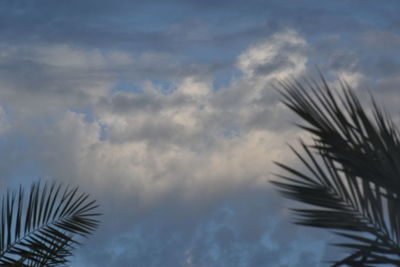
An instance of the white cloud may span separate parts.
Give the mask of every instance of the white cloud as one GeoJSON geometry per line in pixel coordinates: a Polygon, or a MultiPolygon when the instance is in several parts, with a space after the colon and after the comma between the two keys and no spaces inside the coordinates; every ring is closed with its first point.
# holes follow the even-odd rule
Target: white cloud
{"type": "MultiPolygon", "coordinates": [[[[115,223],[115,218],[105,217],[107,230],[120,224],[125,226],[120,229],[122,235],[134,221],[147,220],[146,213],[160,208],[164,205],[178,205],[192,216],[219,206],[225,199],[234,198],[236,194],[254,189],[267,191],[272,172],[276,170],[272,161],[287,161],[292,159],[285,144],[299,136],[299,131],[289,127],[288,112],[280,103],[276,93],[270,86],[273,79],[303,74],[307,60],[304,50],[307,41],[294,31],[286,31],[274,35],[243,52],[237,59],[237,66],[245,75],[219,91],[213,91],[211,77],[193,74],[173,77],[169,81],[175,89],[167,94],[158,88],[156,82],[147,81],[138,83],[142,92],[138,93],[112,91],[114,71],[140,63],[150,67],[169,60],[169,55],[150,53],[137,57],[137,61],[124,52],[101,53],[98,49],[89,51],[65,46],[56,46],[30,51],[31,58],[35,63],[57,67],[58,71],[45,70],[46,87],[31,99],[27,98],[22,101],[21,91],[8,91],[3,94],[16,103],[28,103],[14,109],[19,122],[13,126],[12,132],[20,135],[30,143],[26,157],[33,157],[43,173],[53,178],[80,185],[82,189],[107,202],[102,204],[104,213],[119,217],[115,223]],[[49,121],[43,118],[44,111],[52,110],[49,121]],[[118,215],[128,208],[130,212],[118,215]],[[56,90],[50,89],[56,84],[56,90]]],[[[170,218],[178,223],[182,218],[170,218]]]]}
{"type": "MultiPolygon", "coordinates": [[[[199,76],[190,76],[174,81],[176,89],[171,93],[166,95],[149,82],[143,84],[143,93],[119,92],[111,94],[105,83],[102,92],[86,102],[91,114],[80,114],[67,110],[58,112],[55,124],[48,124],[45,129],[26,132],[38,149],[36,157],[48,175],[69,180],[88,186],[95,184],[98,191],[102,191],[112,186],[127,194],[135,194],[140,201],[156,203],[170,194],[179,194],[182,198],[199,201],[208,194],[210,202],[225,194],[231,194],[237,190],[254,186],[266,186],[273,160],[284,160],[285,142],[295,136],[296,132],[271,128],[270,120],[279,118],[278,114],[285,113],[267,83],[274,77],[302,73],[306,58],[302,53],[306,41],[292,30],[274,35],[244,52],[238,57],[238,66],[246,74],[241,79],[217,92],[213,91],[210,78],[199,76]],[[271,72],[256,72],[259,67],[276,64],[274,59],[278,56],[288,59],[271,72]],[[237,95],[227,103],[225,97],[230,95],[237,95]],[[263,119],[255,119],[254,114],[259,114],[263,119]],[[276,100],[266,103],[271,96],[276,100]]],[[[131,64],[130,57],[121,52],[102,54],[98,51],[86,51],[64,46],[55,46],[47,49],[35,49],[35,54],[42,62],[63,68],[68,67],[88,68],[93,72],[96,68],[105,66],[107,61],[117,64],[131,64]]],[[[146,54],[141,59],[155,64],[161,56],[146,54]]],[[[289,123],[282,120],[281,124],[289,123]]]]}
{"type": "MultiPolygon", "coordinates": [[[[85,121],[85,116],[68,111],[63,119],[47,129],[43,139],[41,135],[36,136],[37,142],[48,148],[39,152],[38,158],[42,158],[44,167],[55,177],[68,176],[84,177],[84,183],[91,184],[95,182],[97,187],[119,187],[123,192],[137,194],[145,201],[153,201],[178,192],[185,198],[201,199],[205,194],[209,194],[210,198],[232,192],[242,187],[265,185],[271,169],[273,160],[284,159],[285,142],[296,135],[293,131],[277,131],[269,125],[262,124],[270,118],[277,119],[279,112],[286,112],[280,105],[277,99],[267,105],[261,97],[267,98],[275,93],[265,84],[274,78],[300,74],[305,68],[306,57],[303,55],[304,39],[292,30],[274,35],[257,45],[250,48],[239,56],[238,66],[245,74],[242,79],[217,92],[212,91],[211,81],[206,77],[189,76],[175,82],[177,88],[170,94],[165,95],[149,82],[143,87],[143,93],[138,94],[125,92],[120,92],[99,97],[103,101],[91,102],[94,121],[85,121]],[[235,94],[243,89],[245,93],[229,103],[215,102],[218,98],[224,98],[226,94],[235,94]],[[277,68],[269,72],[258,73],[257,68],[273,64],[277,68]],[[46,153],[50,150],[60,151],[62,156],[49,157],[46,153]],[[265,120],[257,121],[252,117],[258,113],[263,114],[265,120]],[[277,56],[286,58],[281,66],[274,61],[277,56]],[[106,139],[101,138],[102,130],[105,126],[107,130],[106,139]]],[[[82,51],[71,50],[65,47],[60,47],[47,51],[48,55],[56,54],[61,58],[70,56],[70,62],[64,63],[68,66],[73,65],[89,66],[89,61],[98,67],[108,60],[94,51],[86,54],[82,51]]],[[[157,61],[158,56],[144,55],[151,61],[157,61]]]]}
{"type": "Polygon", "coordinates": [[[253,46],[239,56],[237,64],[238,68],[249,78],[254,79],[282,79],[286,78],[290,75],[295,76],[301,74],[305,69],[305,65],[308,59],[303,50],[307,44],[304,38],[296,32],[292,30],[288,30],[276,33],[262,42],[253,46]]]}
{"type": "Polygon", "coordinates": [[[205,80],[198,77],[192,77],[194,76],[190,77],[187,77],[182,80],[177,87],[177,89],[181,91],[183,94],[190,95],[196,97],[201,96],[205,96],[210,93],[211,93],[212,87],[212,82],[210,81],[205,80]]]}

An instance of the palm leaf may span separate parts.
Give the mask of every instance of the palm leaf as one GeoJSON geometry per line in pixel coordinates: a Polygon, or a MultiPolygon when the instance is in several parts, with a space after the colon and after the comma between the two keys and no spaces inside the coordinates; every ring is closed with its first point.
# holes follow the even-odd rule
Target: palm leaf
{"type": "Polygon", "coordinates": [[[281,179],[272,181],[286,197],[312,206],[300,209],[294,209],[297,224],[334,230],[339,235],[347,238],[350,242],[335,245],[351,249],[352,253],[347,257],[336,262],[332,265],[367,266],[385,264],[400,265],[400,145],[398,132],[390,118],[379,109],[373,100],[372,117],[368,115],[348,85],[342,83],[343,94],[334,93],[322,76],[322,86],[313,81],[306,81],[305,86],[297,81],[281,82],[281,93],[287,106],[303,119],[306,123],[299,126],[312,134],[314,143],[307,145],[302,142],[302,152],[292,149],[304,166],[303,170],[298,170],[281,163],[277,163],[288,175],[278,175],[281,179]]]}
{"type": "Polygon", "coordinates": [[[288,81],[280,83],[282,89],[281,92],[284,98],[284,103],[307,123],[299,126],[313,134],[315,138],[317,146],[355,175],[383,186],[393,192],[400,193],[400,144],[398,132],[390,118],[380,110],[373,99],[373,119],[369,117],[352,90],[346,84],[342,83],[343,94],[335,94],[322,76],[322,87],[315,82],[306,81],[307,87],[296,81],[292,82],[288,81]]]}
{"type": "Polygon", "coordinates": [[[26,196],[22,188],[17,192],[8,191],[1,201],[0,226],[0,266],[63,266],[68,263],[68,258],[72,255],[71,252],[79,243],[80,239],[92,233],[97,227],[99,222],[96,218],[99,214],[94,211],[98,206],[95,201],[89,199],[89,194],[78,193],[78,187],[73,188],[65,187],[61,185],[36,182],[32,185],[28,195],[26,196]]]}

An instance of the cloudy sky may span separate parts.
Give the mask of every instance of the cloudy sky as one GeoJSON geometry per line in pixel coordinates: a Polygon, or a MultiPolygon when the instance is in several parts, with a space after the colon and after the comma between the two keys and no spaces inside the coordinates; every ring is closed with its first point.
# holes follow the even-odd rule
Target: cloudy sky
{"type": "Polygon", "coordinates": [[[399,111],[400,91],[400,5],[398,1],[282,1],[202,0],[136,1],[130,0],[62,1],[2,0],[0,7],[0,182],[3,188],[30,183],[42,178],[76,185],[99,201],[103,215],[101,228],[76,251],[72,267],[147,266],[186,267],[263,266],[325,266],[324,261],[334,258],[342,252],[327,245],[335,238],[323,231],[294,226],[287,208],[292,205],[276,193],[268,182],[277,170],[272,161],[297,164],[286,144],[295,144],[303,133],[292,125],[297,119],[280,102],[280,97],[272,86],[279,78],[316,76],[316,65],[333,83],[336,77],[346,80],[361,94],[369,90],[396,115],[399,111]]]}

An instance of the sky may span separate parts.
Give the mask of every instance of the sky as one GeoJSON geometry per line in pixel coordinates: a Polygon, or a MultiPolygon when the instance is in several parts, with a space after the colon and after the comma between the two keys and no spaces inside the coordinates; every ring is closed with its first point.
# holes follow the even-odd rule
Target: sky
{"type": "Polygon", "coordinates": [[[328,245],[337,239],[328,232],[294,225],[288,208],[296,205],[280,196],[269,182],[279,170],[273,160],[296,166],[297,162],[287,145],[297,145],[300,137],[307,138],[306,134],[293,125],[299,121],[281,102],[281,97],[274,88],[275,81],[293,78],[317,77],[319,69],[334,86],[339,78],[349,83],[362,98],[370,92],[395,116],[399,116],[400,86],[400,3],[396,1],[318,1],[304,0],[248,1],[236,0],[168,1],[104,0],[68,1],[2,0],[0,4],[0,181],[2,188],[15,188],[19,184],[27,185],[42,178],[78,186],[99,202],[102,224],[75,252],[70,265],[74,267],[145,266],[190,267],[326,266],[326,261],[337,258],[343,251],[328,245]]]}

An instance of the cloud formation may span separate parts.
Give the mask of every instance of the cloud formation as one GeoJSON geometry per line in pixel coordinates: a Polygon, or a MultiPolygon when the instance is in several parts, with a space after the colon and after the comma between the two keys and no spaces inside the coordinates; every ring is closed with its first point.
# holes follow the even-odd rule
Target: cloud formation
{"type": "MultiPolygon", "coordinates": [[[[181,262],[182,267],[208,263],[217,266],[243,261],[244,267],[248,264],[240,246],[247,244],[249,250],[257,249],[254,262],[266,261],[260,254],[264,245],[261,243],[269,242],[262,238],[274,222],[269,211],[264,214],[256,214],[255,206],[249,209],[234,206],[239,204],[237,194],[246,195],[248,190],[256,190],[256,200],[249,200],[252,207],[258,202],[270,202],[272,200],[263,195],[270,191],[268,181],[270,171],[273,170],[272,160],[285,159],[285,141],[296,132],[286,127],[275,128],[277,112],[286,112],[275,96],[271,102],[269,96],[275,94],[267,85],[275,76],[297,74],[304,68],[305,61],[293,61],[289,57],[303,58],[301,50],[305,43],[304,39],[291,31],[276,34],[239,55],[237,65],[243,75],[228,86],[214,91],[210,77],[191,75],[170,81],[172,92],[166,93],[152,81],[145,81],[141,85],[141,92],[113,91],[111,82],[106,77],[113,77],[112,69],[132,66],[135,60],[122,52],[104,54],[95,50],[84,50],[67,46],[25,47],[3,52],[4,62],[19,59],[28,62],[30,68],[41,66],[37,71],[42,74],[43,81],[25,79],[31,86],[8,82],[15,87],[7,88],[2,93],[9,99],[25,106],[23,108],[12,108],[6,116],[18,118],[9,133],[16,133],[16,142],[25,139],[27,144],[24,148],[22,158],[32,158],[42,175],[79,185],[99,198],[105,214],[103,230],[105,234],[97,233],[103,243],[116,242],[114,250],[108,251],[107,245],[95,251],[112,254],[108,259],[93,264],[97,266],[128,266],[128,261],[142,261],[145,266],[157,266],[171,255],[166,246],[173,235],[180,235],[175,246],[181,247],[173,258],[168,258],[171,266],[181,262]],[[130,254],[138,242],[148,244],[149,248],[160,250],[158,258],[150,257],[144,251],[130,254]],[[272,74],[261,73],[258,69],[270,65],[275,67],[272,74]],[[28,100],[18,97],[28,92],[23,90],[36,90],[28,100]],[[213,226],[218,220],[214,216],[229,216],[213,226]],[[54,112],[44,120],[43,113],[54,112]],[[287,60],[277,60],[278,54],[287,60]],[[67,82],[79,83],[78,87],[67,82]],[[152,248],[161,242],[160,248],[152,248]]],[[[264,210],[265,206],[258,203],[259,209],[264,210]]],[[[91,259],[81,259],[91,263],[91,259]]]]}
{"type": "MultiPolygon", "coordinates": [[[[272,162],[277,161],[296,164],[286,145],[306,135],[291,125],[296,119],[280,102],[279,94],[272,88],[277,80],[314,74],[313,65],[317,65],[332,83],[336,75],[343,78],[356,88],[362,96],[366,88],[378,93],[381,100],[394,109],[398,102],[396,69],[399,65],[394,55],[399,38],[395,16],[385,16],[387,7],[360,10],[359,17],[343,17],[341,4],[322,6],[316,3],[297,10],[302,3],[270,1],[266,4],[253,2],[243,6],[240,1],[217,1],[213,9],[204,1],[188,1],[185,5],[172,1],[170,5],[153,6],[127,0],[111,6],[107,1],[70,2],[60,9],[48,0],[42,4],[12,5],[6,1],[1,12],[0,26],[14,23],[12,28],[6,27],[0,39],[0,160],[1,183],[6,186],[29,182],[41,176],[78,185],[99,200],[104,217],[102,227],[76,254],[72,266],[316,266],[339,252],[326,246],[332,237],[316,230],[291,226],[286,203],[267,183],[277,169],[272,162]],[[370,16],[384,19],[384,26],[371,23],[370,16]]],[[[349,10],[358,1],[349,1],[349,10]]]]}

